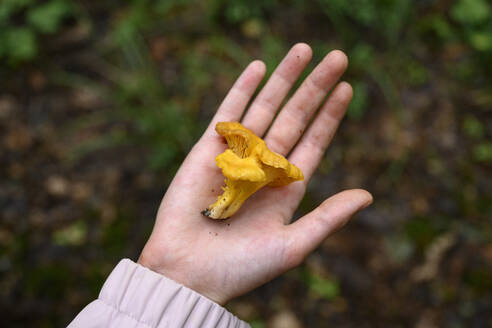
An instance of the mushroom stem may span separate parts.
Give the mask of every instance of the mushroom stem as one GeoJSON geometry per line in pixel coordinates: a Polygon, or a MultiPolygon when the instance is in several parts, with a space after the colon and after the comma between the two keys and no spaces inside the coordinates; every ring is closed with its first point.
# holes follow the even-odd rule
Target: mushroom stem
{"type": "Polygon", "coordinates": [[[263,183],[244,181],[237,181],[226,179],[226,186],[223,188],[224,192],[218,197],[216,202],[208,207],[206,210],[202,211],[202,214],[213,219],[225,219],[233,215],[240,208],[244,201],[248,198],[255,192],[260,189],[268,183],[268,181],[262,182],[263,183]],[[242,185],[237,186],[238,182],[242,185]]]}

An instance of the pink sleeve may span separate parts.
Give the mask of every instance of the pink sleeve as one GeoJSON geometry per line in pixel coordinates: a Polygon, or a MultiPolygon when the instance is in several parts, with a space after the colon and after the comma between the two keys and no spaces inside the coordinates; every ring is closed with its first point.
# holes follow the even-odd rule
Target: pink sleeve
{"type": "Polygon", "coordinates": [[[218,304],[188,288],[127,259],[123,259],[115,268],[106,281],[97,299],[85,307],[70,324],[68,327],[119,327],[152,328],[175,327],[194,327],[247,328],[251,326],[236,317],[218,304]]]}

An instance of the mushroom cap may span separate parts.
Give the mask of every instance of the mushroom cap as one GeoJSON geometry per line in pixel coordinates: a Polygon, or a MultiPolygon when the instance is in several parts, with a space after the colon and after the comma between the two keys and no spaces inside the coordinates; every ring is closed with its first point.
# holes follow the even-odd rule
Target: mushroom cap
{"type": "Polygon", "coordinates": [[[238,157],[231,149],[227,149],[227,150],[216,157],[216,162],[217,166],[221,168],[224,176],[227,178],[234,180],[246,180],[254,182],[261,182],[266,181],[267,176],[255,159],[250,157],[242,158],[238,157]]]}
{"type": "Polygon", "coordinates": [[[281,155],[270,150],[262,139],[257,136],[251,131],[238,122],[219,122],[216,126],[217,133],[225,137],[230,149],[221,154],[216,157],[216,163],[222,169],[224,176],[231,179],[264,182],[268,181],[267,186],[282,186],[290,184],[292,182],[304,179],[301,170],[281,155]]]}

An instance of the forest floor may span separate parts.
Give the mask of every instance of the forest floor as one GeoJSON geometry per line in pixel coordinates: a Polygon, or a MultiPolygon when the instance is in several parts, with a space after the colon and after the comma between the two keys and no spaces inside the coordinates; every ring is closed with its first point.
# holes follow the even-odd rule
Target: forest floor
{"type": "MultiPolygon", "coordinates": [[[[226,305],[232,312],[256,327],[492,327],[492,278],[492,50],[467,35],[483,27],[466,25],[467,16],[446,1],[421,2],[417,7],[387,8],[379,3],[349,10],[341,5],[336,12],[324,0],[309,5],[294,1],[283,7],[279,1],[228,2],[212,1],[210,6],[165,2],[136,1],[126,5],[82,1],[83,5],[64,10],[56,30],[34,35],[37,51],[30,57],[20,50],[0,50],[1,65],[0,96],[0,313],[10,327],[50,327],[66,325],[87,303],[96,298],[104,279],[122,257],[136,260],[152,228],[157,208],[173,174],[243,67],[252,59],[264,59],[270,74],[290,46],[301,40],[314,48],[313,66],[330,49],[341,48],[349,55],[350,67],[344,78],[355,86],[354,101],[295,216],[302,216],[332,194],[347,188],[365,188],[373,194],[375,202],[329,239],[298,268],[226,305]],[[395,18],[384,11],[402,13],[395,18]],[[385,15],[383,20],[372,9],[385,15]]],[[[23,7],[0,23],[1,27],[35,23],[33,4],[23,7]]]]}

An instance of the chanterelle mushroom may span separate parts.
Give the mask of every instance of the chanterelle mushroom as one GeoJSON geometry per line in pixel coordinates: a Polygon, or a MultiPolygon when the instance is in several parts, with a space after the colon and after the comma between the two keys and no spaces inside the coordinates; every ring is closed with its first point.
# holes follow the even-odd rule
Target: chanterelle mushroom
{"type": "Polygon", "coordinates": [[[216,126],[217,133],[224,136],[230,148],[217,156],[215,160],[218,167],[222,168],[222,173],[226,177],[224,191],[222,195],[202,213],[213,219],[225,219],[234,214],[248,197],[264,186],[284,186],[296,181],[304,179],[302,171],[281,155],[269,150],[265,142],[251,131],[237,122],[219,122],[216,126]]]}

